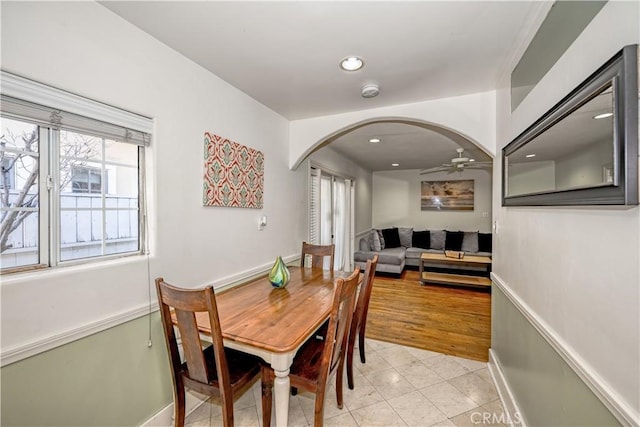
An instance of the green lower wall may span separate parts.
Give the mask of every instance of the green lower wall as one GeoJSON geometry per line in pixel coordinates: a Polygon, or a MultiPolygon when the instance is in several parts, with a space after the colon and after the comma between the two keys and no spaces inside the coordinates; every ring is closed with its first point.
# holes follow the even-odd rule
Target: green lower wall
{"type": "Polygon", "coordinates": [[[604,405],[561,357],[497,286],[493,286],[492,299],[492,349],[498,360],[503,373],[520,409],[522,419],[530,426],[616,426],[621,425],[604,405]]]}
{"type": "Polygon", "coordinates": [[[172,402],[172,387],[166,350],[159,314],[155,312],[151,317],[153,346],[148,348],[149,315],[0,368],[0,378],[2,388],[0,425],[6,426],[138,426],[172,402]]]}

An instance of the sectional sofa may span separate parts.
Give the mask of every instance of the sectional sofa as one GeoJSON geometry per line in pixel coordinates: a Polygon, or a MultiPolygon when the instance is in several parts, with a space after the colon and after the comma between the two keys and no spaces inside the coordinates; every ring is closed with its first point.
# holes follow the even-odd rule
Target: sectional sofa
{"type": "Polygon", "coordinates": [[[442,253],[446,250],[462,251],[470,255],[480,255],[492,257],[492,233],[481,233],[477,231],[423,230],[415,230],[410,227],[393,227],[384,229],[374,229],[366,236],[359,240],[359,250],[354,252],[354,263],[362,268],[366,267],[366,261],[378,253],[379,257],[377,271],[390,273],[401,274],[406,265],[418,267],[422,252],[442,253]]]}

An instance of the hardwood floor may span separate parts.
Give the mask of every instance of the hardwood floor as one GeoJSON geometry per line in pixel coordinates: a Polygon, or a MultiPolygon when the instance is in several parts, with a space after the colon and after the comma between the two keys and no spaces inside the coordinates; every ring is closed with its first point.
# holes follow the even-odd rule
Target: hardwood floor
{"type": "Polygon", "coordinates": [[[491,340],[491,294],[488,288],[482,289],[432,285],[420,286],[419,281],[419,272],[414,270],[405,270],[401,276],[377,274],[374,283],[368,313],[366,336],[370,338],[487,362],[491,340]]]}

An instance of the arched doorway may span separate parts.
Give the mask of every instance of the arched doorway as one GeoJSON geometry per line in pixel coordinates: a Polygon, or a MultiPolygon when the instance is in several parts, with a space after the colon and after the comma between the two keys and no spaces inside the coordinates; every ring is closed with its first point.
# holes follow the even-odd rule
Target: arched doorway
{"type": "MultiPolygon", "coordinates": [[[[341,236],[338,240],[346,243],[343,253],[348,254],[357,248],[360,237],[371,229],[389,226],[402,226],[425,227],[435,224],[443,228],[491,231],[492,181],[492,158],[481,145],[471,138],[445,126],[411,118],[381,117],[354,123],[326,135],[308,150],[307,154],[296,163],[300,166],[304,160],[309,160],[310,204],[310,239],[323,234],[318,229],[318,219],[326,215],[313,210],[336,201],[327,199],[323,202],[314,184],[324,174],[326,180],[345,180],[353,185],[352,197],[344,206],[354,210],[346,215],[352,218],[353,224],[345,229],[349,236],[341,236]],[[475,209],[470,213],[455,212],[445,216],[438,212],[422,212],[419,205],[421,180],[448,180],[471,179],[477,183],[478,193],[475,209]],[[461,169],[452,174],[448,169],[438,173],[421,175],[423,170],[450,163],[454,157],[458,156],[457,149],[464,150],[464,157],[478,164],[483,162],[489,167],[481,171],[461,169]]],[[[332,230],[323,235],[335,237],[336,230],[332,230]]],[[[327,225],[333,222],[329,215],[327,225]]]]}
{"type": "Polygon", "coordinates": [[[346,155],[354,158],[372,153],[368,150],[373,146],[367,144],[371,138],[392,137],[383,144],[377,146],[383,154],[388,154],[389,141],[397,145],[393,149],[402,150],[407,153],[406,159],[411,159],[410,163],[402,168],[424,168],[430,165],[434,167],[433,159],[443,161],[450,160],[456,148],[463,148],[472,156],[481,161],[487,161],[492,159],[493,154],[485,144],[470,136],[449,126],[420,119],[406,117],[375,117],[346,125],[334,131],[329,131],[314,142],[306,141],[307,148],[293,161],[292,169],[296,169],[305,159],[318,150],[329,145],[340,146],[339,151],[346,155]],[[422,156],[423,165],[419,163],[418,153],[429,153],[429,156],[422,156]],[[401,148],[397,146],[398,142],[402,144],[401,148]]]}

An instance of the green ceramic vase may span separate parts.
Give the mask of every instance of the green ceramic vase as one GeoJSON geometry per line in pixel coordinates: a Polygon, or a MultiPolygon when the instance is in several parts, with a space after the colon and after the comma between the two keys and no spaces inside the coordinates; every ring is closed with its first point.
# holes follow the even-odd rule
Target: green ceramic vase
{"type": "Polygon", "coordinates": [[[288,283],[290,278],[290,274],[284,262],[280,256],[278,256],[275,263],[272,268],[269,274],[269,279],[273,287],[278,288],[284,288],[288,283]]]}

